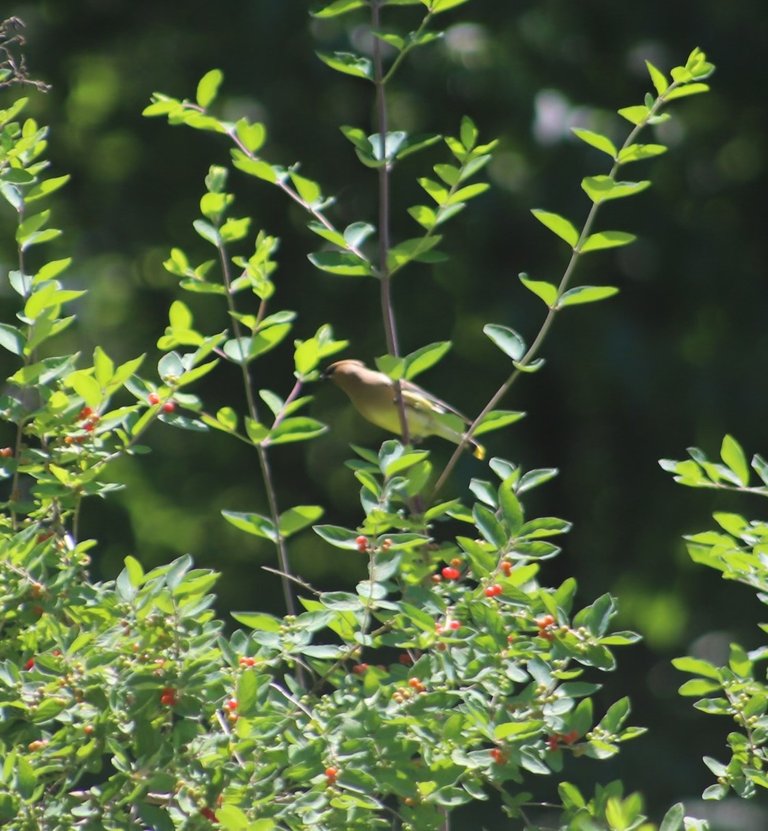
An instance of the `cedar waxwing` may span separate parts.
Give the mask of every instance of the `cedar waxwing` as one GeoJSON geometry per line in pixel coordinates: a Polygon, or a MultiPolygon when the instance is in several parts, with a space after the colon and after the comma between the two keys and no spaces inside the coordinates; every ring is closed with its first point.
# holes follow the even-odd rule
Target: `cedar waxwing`
{"type": "MultiPolygon", "coordinates": [[[[401,435],[400,415],[395,404],[395,393],[393,381],[384,373],[369,369],[360,360],[346,359],[331,364],[323,373],[324,377],[329,378],[347,394],[355,408],[365,419],[387,431],[401,435]]],[[[400,386],[410,437],[417,439],[434,434],[458,445],[463,440],[462,424],[468,424],[469,420],[447,404],[409,381],[401,380],[400,386]]],[[[479,459],[484,459],[485,448],[472,438],[468,441],[474,447],[473,455],[479,459]]]]}

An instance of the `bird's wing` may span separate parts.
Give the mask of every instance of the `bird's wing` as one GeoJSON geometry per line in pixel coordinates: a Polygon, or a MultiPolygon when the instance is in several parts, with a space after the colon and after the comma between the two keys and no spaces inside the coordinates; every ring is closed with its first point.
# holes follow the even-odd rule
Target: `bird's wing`
{"type": "Polygon", "coordinates": [[[412,382],[406,381],[400,381],[401,389],[404,400],[416,409],[441,414],[451,414],[461,419],[465,424],[469,424],[470,420],[466,416],[444,401],[431,394],[412,382]]]}

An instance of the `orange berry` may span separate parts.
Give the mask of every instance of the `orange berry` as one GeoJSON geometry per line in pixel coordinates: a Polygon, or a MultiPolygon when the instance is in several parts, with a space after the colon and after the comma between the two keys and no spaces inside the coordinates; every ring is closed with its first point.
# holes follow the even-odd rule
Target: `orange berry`
{"type": "Polygon", "coordinates": [[[8,458],[13,456],[13,449],[9,447],[0,448],[0,457],[4,458],[8,458]]]}
{"type": "Polygon", "coordinates": [[[156,392],[152,392],[147,396],[147,400],[150,405],[157,405],[160,401],[160,396],[156,392]]]}
{"type": "Polygon", "coordinates": [[[338,776],[339,771],[337,767],[330,766],[325,769],[324,774],[329,784],[335,782],[338,776]]]}

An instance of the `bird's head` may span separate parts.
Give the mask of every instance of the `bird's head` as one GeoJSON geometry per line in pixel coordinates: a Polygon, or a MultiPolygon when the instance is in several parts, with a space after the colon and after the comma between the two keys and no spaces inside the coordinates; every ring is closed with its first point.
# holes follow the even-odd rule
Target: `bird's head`
{"type": "Polygon", "coordinates": [[[361,372],[366,370],[365,364],[361,361],[356,359],[344,359],[333,363],[326,367],[322,374],[323,379],[330,379],[338,384],[343,383],[343,379],[355,378],[359,377],[361,372]]]}

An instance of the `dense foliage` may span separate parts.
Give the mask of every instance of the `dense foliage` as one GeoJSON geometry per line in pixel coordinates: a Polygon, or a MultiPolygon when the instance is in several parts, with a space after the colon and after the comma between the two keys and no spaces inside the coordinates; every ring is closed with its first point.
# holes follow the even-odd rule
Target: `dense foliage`
{"type": "MultiPolygon", "coordinates": [[[[2,399],[2,417],[14,432],[1,454],[7,486],[3,571],[3,818],[14,827],[256,828],[446,827],[451,811],[494,793],[506,813],[528,828],[649,828],[638,795],[626,795],[620,782],[585,790],[561,780],[556,803],[533,781],[580,757],[605,760],[642,729],[626,726],[630,699],[602,702],[599,674],[616,668],[613,647],[635,643],[635,633],[615,630],[616,601],[608,594],[578,604],[572,577],[549,587],[540,566],[561,550],[550,540],[570,530],[570,523],[532,511],[526,494],[557,474],[496,456],[464,486],[455,483],[469,469],[458,448],[448,461],[392,439],[375,452],[357,445],[349,467],[360,488],[361,514],[348,524],[317,524],[325,509],[315,504],[293,504],[301,487],[277,488],[275,480],[291,468],[281,447],[318,438],[327,427],[307,411],[322,364],[348,346],[346,316],[307,329],[295,312],[273,306],[280,293],[277,240],[249,217],[233,214],[232,176],[221,163],[209,167],[193,240],[172,248],[164,267],[194,299],[172,301],[158,359],[111,357],[98,345],[88,361],[76,354],[66,306],[84,295],[60,279],[71,263],[39,253],[60,235],[38,204],[67,182],[64,176],[47,177],[47,134],[17,100],[3,112],[2,195],[16,213],[17,266],[8,272],[19,320],[2,324],[0,342],[18,361],[2,399]],[[92,495],[110,499],[119,486],[114,463],[148,452],[157,422],[201,436],[214,430],[240,445],[261,473],[265,510],[222,508],[232,527],[274,546],[287,617],[260,611],[234,614],[242,629],[229,634],[212,610],[215,573],[193,568],[187,556],[146,572],[138,556],[128,558],[116,581],[93,579],[90,558],[98,543],[82,538],[83,506],[92,495]],[[294,571],[288,551],[294,540],[313,553],[327,543],[365,564],[363,578],[340,590],[319,591],[294,571]],[[204,385],[229,365],[242,381],[238,404],[227,376],[225,400],[204,385]],[[292,357],[292,379],[279,393],[255,379],[285,377],[283,351],[292,357]],[[448,482],[460,496],[441,495],[448,482]]],[[[157,93],[145,112],[231,141],[233,168],[274,186],[308,215],[308,228],[322,240],[309,262],[324,272],[377,286],[383,324],[366,315],[365,326],[382,331],[377,362],[397,386],[448,359],[448,337],[401,353],[390,281],[403,269],[443,262],[444,225],[488,189],[479,177],[497,149],[466,116],[448,137],[389,128],[387,103],[403,58],[433,44],[435,17],[463,3],[450,0],[382,4],[339,0],[316,11],[318,21],[370,13],[375,37],[356,52],[326,50],[320,57],[332,69],[371,84],[375,130],[342,127],[358,158],[377,177],[377,214],[334,224],[335,201],[298,166],[272,162],[264,124],[250,117],[216,110],[223,77],[219,69],[206,72],[190,100],[157,93]],[[419,161],[420,203],[399,211],[417,224],[416,236],[405,235],[391,205],[393,172],[439,147],[447,154],[436,163],[419,161]],[[423,17],[412,30],[380,30],[380,5],[419,6],[423,17]]],[[[545,209],[533,213],[571,252],[559,281],[520,276],[521,285],[546,307],[537,331],[526,339],[504,321],[479,327],[512,365],[468,430],[477,436],[515,424],[524,414],[497,407],[515,381],[542,368],[541,346],[560,311],[614,296],[614,286],[574,284],[575,267],[587,253],[630,245],[634,234],[595,227],[604,203],[642,192],[650,181],[617,179],[621,167],[665,153],[663,143],[638,143],[641,131],[668,119],[663,107],[675,98],[706,91],[711,64],[698,49],[668,76],[649,62],[652,93],[619,113],[631,126],[623,142],[598,129],[577,128],[574,135],[609,158],[604,172],[582,178],[589,211],[581,224],[545,209]]],[[[731,764],[711,763],[720,781],[709,797],[761,787],[763,690],[751,677],[752,657],[734,646],[729,670],[689,657],[677,665],[705,677],[682,688],[686,694],[726,693],[703,708],[734,713],[747,738],[733,734],[731,764]]],[[[729,476],[694,457],[702,476],[749,485],[733,441],[723,450],[729,476]]],[[[726,531],[752,546],[761,526],[729,514],[726,531]]],[[[704,827],[675,806],[662,823],[663,830],[704,827]]],[[[6,80],[24,80],[23,63],[8,64],[6,80]]],[[[694,543],[723,546],[705,534],[694,543]]],[[[742,577],[728,559],[727,576],[742,577]]]]}

